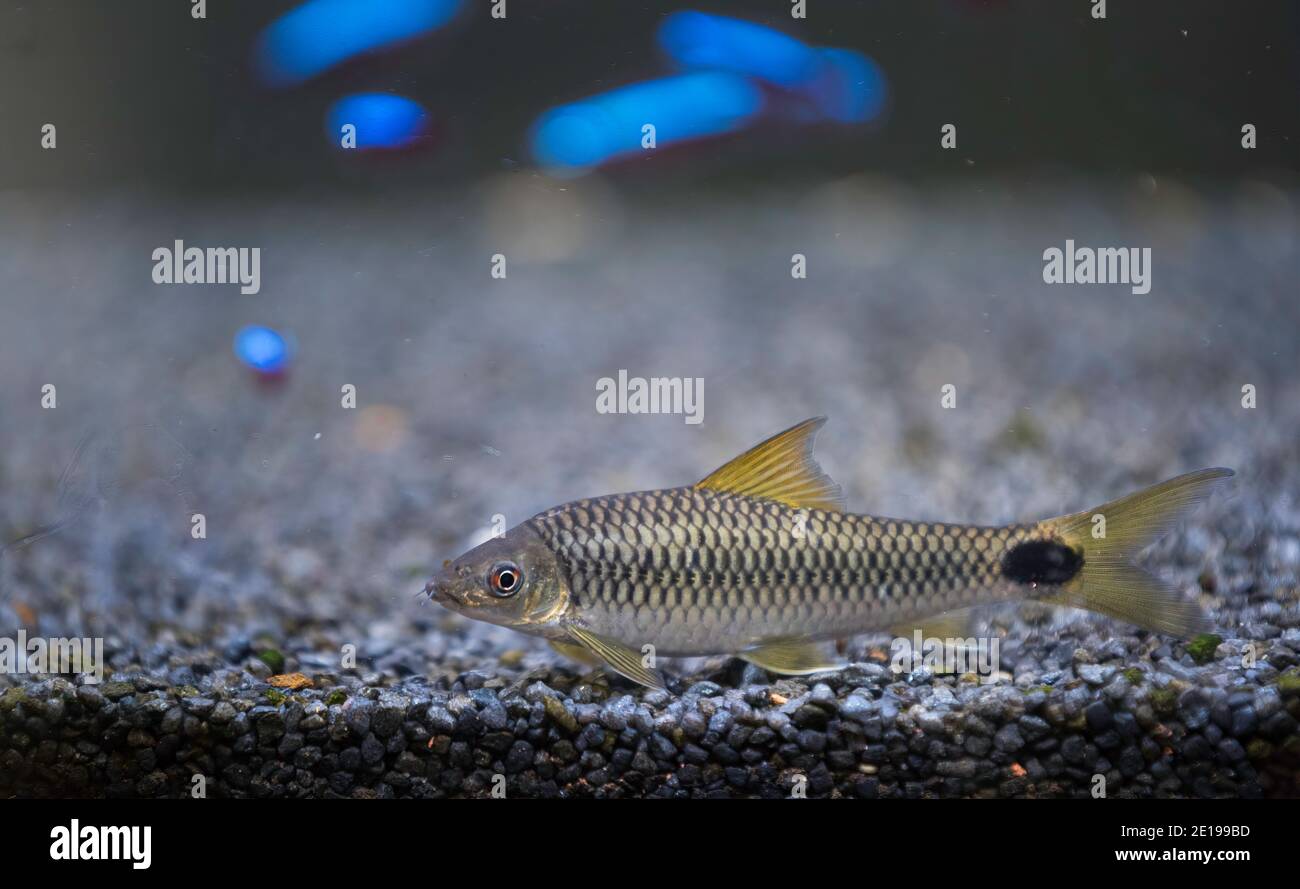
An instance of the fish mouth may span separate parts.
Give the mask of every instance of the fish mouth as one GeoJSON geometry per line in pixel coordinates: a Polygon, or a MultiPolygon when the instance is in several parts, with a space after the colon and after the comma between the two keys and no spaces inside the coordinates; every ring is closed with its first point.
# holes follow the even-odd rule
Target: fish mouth
{"type": "Polygon", "coordinates": [[[446,604],[450,599],[450,585],[445,578],[439,577],[435,577],[426,584],[423,590],[423,594],[431,601],[442,604],[446,604]]]}
{"type": "Polygon", "coordinates": [[[447,571],[443,571],[431,579],[425,586],[423,592],[427,596],[429,601],[435,602],[446,607],[455,607],[463,604],[463,594],[457,595],[457,585],[447,571]]]}

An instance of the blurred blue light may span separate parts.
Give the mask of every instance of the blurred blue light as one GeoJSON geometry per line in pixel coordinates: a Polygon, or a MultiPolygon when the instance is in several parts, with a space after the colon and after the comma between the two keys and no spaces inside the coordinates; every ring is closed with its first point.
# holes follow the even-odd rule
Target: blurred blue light
{"type": "Polygon", "coordinates": [[[763,94],[747,79],[720,72],[700,72],[640,83],[607,92],[544,112],[534,126],[531,139],[533,155],[541,165],[556,167],[592,167],[616,157],[642,151],[643,125],[654,125],[656,147],[664,147],[687,140],[727,133],[744,126],[763,109],[763,94]]]}
{"type": "Polygon", "coordinates": [[[882,72],[867,56],[852,50],[815,48],[772,28],[737,19],[691,11],[670,14],[659,28],[658,41],[663,51],[677,64],[690,69],[724,71],[753,78],[793,94],[801,100],[809,102],[819,116],[843,123],[863,122],[879,115],[885,107],[886,85],[882,72]]]}
{"type": "Polygon", "coordinates": [[[815,76],[822,65],[816,51],[800,41],[774,29],[747,21],[690,11],[670,14],[659,27],[658,41],[661,48],[673,61],[687,68],[720,70],[750,76],[787,89],[798,88],[815,76]]]}
{"type": "Polygon", "coordinates": [[[280,372],[287,367],[290,355],[290,348],[286,339],[273,329],[261,326],[248,326],[238,331],[234,343],[234,353],[241,362],[260,373],[272,374],[280,372]]]}
{"type": "Polygon", "coordinates": [[[817,54],[822,64],[816,79],[805,89],[824,116],[843,123],[855,123],[874,119],[884,110],[887,91],[883,72],[870,58],[856,51],[840,49],[820,49],[817,54]]]}
{"type": "Polygon", "coordinates": [[[396,148],[408,145],[425,131],[428,116],[422,106],[413,100],[389,94],[374,93],[352,95],[340,99],[331,106],[326,115],[328,136],[335,146],[341,145],[342,127],[348,123],[356,127],[356,149],[396,148]]]}
{"type": "Polygon", "coordinates": [[[459,9],[462,0],[311,0],[278,18],[263,30],[258,46],[258,63],[262,77],[272,85],[283,86],[299,83],[317,75],[357,54],[385,47],[414,37],[445,24],[459,9]]]}

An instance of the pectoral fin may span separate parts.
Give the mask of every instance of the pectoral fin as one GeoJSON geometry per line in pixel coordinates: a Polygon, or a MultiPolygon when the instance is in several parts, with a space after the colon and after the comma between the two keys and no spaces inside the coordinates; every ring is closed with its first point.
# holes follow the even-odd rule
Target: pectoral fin
{"type": "Polygon", "coordinates": [[[666,685],[659,673],[643,665],[641,654],[622,642],[599,635],[580,627],[570,626],[567,631],[578,646],[602,660],[614,671],[627,678],[652,688],[664,689],[666,685]]]}
{"type": "Polygon", "coordinates": [[[549,645],[558,653],[571,660],[590,666],[602,666],[605,662],[585,646],[577,643],[558,640],[548,640],[549,645]]]}
{"type": "Polygon", "coordinates": [[[841,669],[844,665],[835,663],[825,653],[819,643],[798,639],[782,639],[767,642],[754,648],[738,653],[738,657],[772,672],[788,675],[799,675],[841,669]]]}

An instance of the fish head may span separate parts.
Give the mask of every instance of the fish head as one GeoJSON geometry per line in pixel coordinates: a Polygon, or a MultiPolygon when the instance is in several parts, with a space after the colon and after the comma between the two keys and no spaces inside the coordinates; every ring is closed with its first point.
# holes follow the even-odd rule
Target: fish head
{"type": "Polygon", "coordinates": [[[433,601],[465,616],[526,632],[539,632],[559,619],[568,608],[569,594],[557,557],[531,527],[521,524],[499,537],[488,540],[457,558],[444,563],[442,570],[426,585],[425,591],[433,601]]]}

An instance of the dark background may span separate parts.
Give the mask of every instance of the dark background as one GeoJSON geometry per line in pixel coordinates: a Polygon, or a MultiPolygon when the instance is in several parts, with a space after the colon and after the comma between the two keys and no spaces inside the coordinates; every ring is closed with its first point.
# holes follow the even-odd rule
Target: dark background
{"type": "Polygon", "coordinates": [[[1297,164],[1298,7],[1287,1],[1109,3],[1107,20],[1094,21],[1087,0],[1063,2],[867,2],[812,0],[806,21],[791,20],[785,0],[714,3],[593,2],[510,0],[507,20],[492,20],[486,0],[466,4],[449,25],[402,47],[355,59],[299,87],[273,91],[256,82],[249,60],[259,30],[295,4],[288,2],[209,2],[207,20],[193,21],[186,1],[3,3],[0,24],[0,186],[140,185],[221,189],[447,184],[527,163],[523,134],[539,113],[555,103],[669,72],[654,44],[654,29],[667,13],[688,7],[767,23],[809,43],[862,49],[880,64],[892,88],[892,107],[878,127],[764,128],[751,134],[630,165],[619,181],[743,186],[748,180],[832,175],[868,170],[906,177],[990,175],[1009,170],[1048,181],[1064,172],[1088,174],[1140,171],[1198,179],[1290,176],[1297,164]],[[395,91],[422,102],[434,118],[438,138],[424,150],[360,163],[342,156],[321,135],[324,109],[341,94],[359,90],[395,91]],[[59,124],[59,151],[43,152],[38,127],[48,120],[59,124]],[[958,124],[958,151],[939,150],[939,126],[958,124]],[[1249,121],[1259,128],[1259,149],[1240,150],[1240,126],[1249,121]]]}

